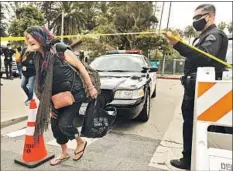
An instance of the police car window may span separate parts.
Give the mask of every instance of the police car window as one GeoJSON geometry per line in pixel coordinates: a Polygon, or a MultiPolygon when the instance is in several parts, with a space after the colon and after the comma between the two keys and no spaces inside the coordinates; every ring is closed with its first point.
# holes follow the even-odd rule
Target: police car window
{"type": "Polygon", "coordinates": [[[142,67],[146,65],[146,64],[142,57],[137,55],[125,55],[121,54],[119,55],[109,55],[101,56],[95,59],[95,60],[89,65],[95,69],[100,70],[105,70],[109,71],[113,70],[132,71],[141,71],[142,67]]]}
{"type": "Polygon", "coordinates": [[[149,67],[151,67],[151,63],[148,58],[144,56],[144,59],[149,67]]]}

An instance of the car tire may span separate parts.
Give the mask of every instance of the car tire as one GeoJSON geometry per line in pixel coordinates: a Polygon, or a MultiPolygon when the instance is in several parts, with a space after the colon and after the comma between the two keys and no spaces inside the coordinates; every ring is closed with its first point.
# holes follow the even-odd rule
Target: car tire
{"type": "Polygon", "coordinates": [[[150,96],[150,92],[148,91],[146,95],[146,99],[143,109],[139,115],[138,118],[139,121],[146,122],[149,120],[150,114],[150,104],[151,100],[150,96]]]}
{"type": "Polygon", "coordinates": [[[156,96],[156,84],[155,87],[154,91],[152,95],[152,98],[155,98],[156,96]]]}

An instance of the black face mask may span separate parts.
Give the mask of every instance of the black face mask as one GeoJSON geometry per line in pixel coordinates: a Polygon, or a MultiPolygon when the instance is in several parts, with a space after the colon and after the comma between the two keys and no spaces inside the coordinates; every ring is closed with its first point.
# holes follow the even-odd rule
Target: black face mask
{"type": "Polygon", "coordinates": [[[205,19],[206,18],[203,18],[197,21],[193,22],[193,26],[196,30],[197,31],[202,31],[207,23],[205,19]]]}

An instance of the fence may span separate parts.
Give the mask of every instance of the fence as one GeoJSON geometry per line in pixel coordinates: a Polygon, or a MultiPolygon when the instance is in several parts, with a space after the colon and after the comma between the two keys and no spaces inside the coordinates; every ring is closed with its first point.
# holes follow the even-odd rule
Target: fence
{"type": "Polygon", "coordinates": [[[168,59],[164,61],[161,59],[160,61],[159,59],[158,74],[162,74],[163,66],[164,64],[164,74],[182,74],[184,70],[184,59],[168,59]]]}

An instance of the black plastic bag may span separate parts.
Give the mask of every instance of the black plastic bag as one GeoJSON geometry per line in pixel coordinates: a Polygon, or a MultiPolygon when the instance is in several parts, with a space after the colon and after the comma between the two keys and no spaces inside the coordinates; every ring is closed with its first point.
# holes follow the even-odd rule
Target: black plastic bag
{"type": "Polygon", "coordinates": [[[117,112],[115,107],[110,106],[103,108],[101,108],[101,106],[99,98],[95,99],[94,99],[89,102],[85,113],[82,127],[81,132],[81,136],[89,138],[98,138],[102,137],[106,135],[109,129],[115,120],[117,112]]]}

